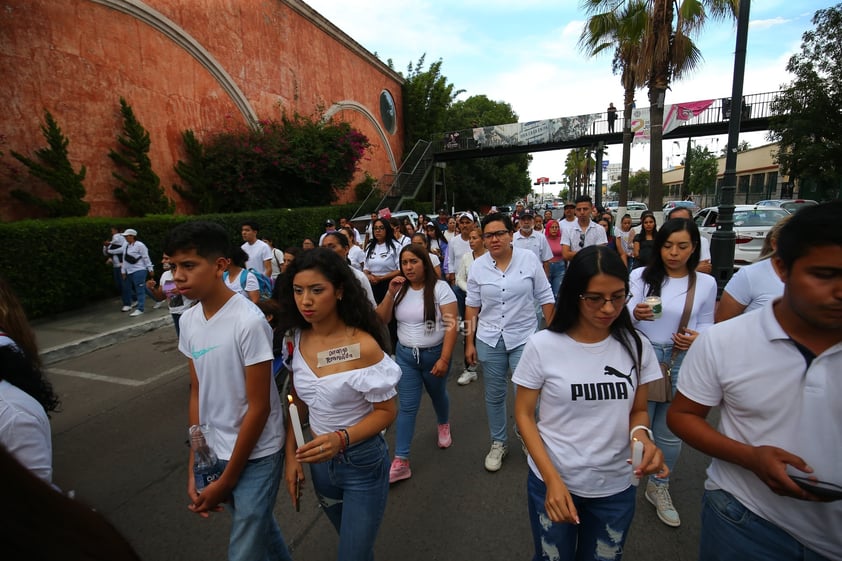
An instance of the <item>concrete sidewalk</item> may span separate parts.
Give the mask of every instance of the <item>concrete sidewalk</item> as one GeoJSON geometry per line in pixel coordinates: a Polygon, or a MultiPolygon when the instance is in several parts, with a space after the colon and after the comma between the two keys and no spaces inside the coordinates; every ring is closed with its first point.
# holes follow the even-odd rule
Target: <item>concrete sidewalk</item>
{"type": "Polygon", "coordinates": [[[120,312],[122,305],[120,299],[116,297],[87,305],[80,309],[33,321],[32,327],[36,335],[43,363],[48,365],[88,353],[101,348],[112,345],[158,328],[168,325],[172,330],[172,320],[165,302],[159,309],[152,309],[154,302],[147,298],[144,315],[137,317],[129,317],[129,312],[120,312]]]}

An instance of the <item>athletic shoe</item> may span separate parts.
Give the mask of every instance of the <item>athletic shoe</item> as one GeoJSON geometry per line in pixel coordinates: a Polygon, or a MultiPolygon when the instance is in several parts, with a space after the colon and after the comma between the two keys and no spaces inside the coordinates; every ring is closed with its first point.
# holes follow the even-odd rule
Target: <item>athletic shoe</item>
{"type": "Polygon", "coordinates": [[[452,444],[452,439],[450,431],[450,427],[449,422],[445,424],[439,424],[438,427],[438,440],[437,438],[438,447],[444,449],[450,447],[452,444]]]}
{"type": "Polygon", "coordinates": [[[409,461],[405,459],[396,457],[391,464],[389,475],[389,484],[402,480],[409,479],[411,476],[411,471],[409,461]]]}
{"type": "Polygon", "coordinates": [[[669,491],[669,485],[666,483],[659,484],[649,479],[646,486],[645,496],[648,501],[656,507],[658,518],[665,524],[672,527],[676,527],[680,526],[680,520],[679,515],[673,504],[669,491]]]}
{"type": "Polygon", "coordinates": [[[129,316],[131,317],[135,317],[140,316],[144,314],[144,311],[137,309],[136,309],[130,313],[129,316]]]}
{"type": "Polygon", "coordinates": [[[485,469],[491,472],[495,472],[501,469],[503,458],[508,454],[507,446],[502,442],[498,441],[494,441],[491,446],[491,448],[485,459],[485,469]]]}
{"type": "Polygon", "coordinates": [[[124,306],[121,308],[121,312],[127,312],[131,310],[132,308],[129,306],[124,306]]]}
{"type": "Polygon", "coordinates": [[[138,303],[137,301],[133,301],[131,305],[131,308],[133,308],[137,307],[138,303]]]}
{"type": "Polygon", "coordinates": [[[163,299],[162,301],[156,301],[154,305],[153,304],[153,309],[159,309],[164,303],[163,299]]]}
{"type": "Polygon", "coordinates": [[[475,370],[473,371],[469,369],[465,369],[461,375],[457,378],[457,384],[462,386],[467,385],[473,381],[477,380],[478,376],[475,370]]]}

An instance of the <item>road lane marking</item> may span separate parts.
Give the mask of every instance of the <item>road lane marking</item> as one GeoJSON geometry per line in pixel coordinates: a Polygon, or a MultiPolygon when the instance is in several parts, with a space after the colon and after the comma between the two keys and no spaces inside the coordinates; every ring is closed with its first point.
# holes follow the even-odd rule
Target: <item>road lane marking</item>
{"type": "Polygon", "coordinates": [[[98,381],[133,387],[138,387],[146,385],[168,376],[181,370],[186,370],[186,365],[182,365],[171,368],[145,380],[138,380],[121,378],[93,373],[56,368],[47,369],[49,373],[74,377],[95,381],[98,381]]]}

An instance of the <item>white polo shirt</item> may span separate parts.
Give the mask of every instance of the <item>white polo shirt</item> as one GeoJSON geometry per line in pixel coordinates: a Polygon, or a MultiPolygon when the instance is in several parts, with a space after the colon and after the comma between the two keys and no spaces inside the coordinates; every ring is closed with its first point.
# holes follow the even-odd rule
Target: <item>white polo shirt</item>
{"type": "Polygon", "coordinates": [[[488,252],[477,258],[471,266],[468,276],[468,288],[466,298],[466,306],[480,308],[476,330],[476,337],[491,347],[496,346],[498,339],[502,335],[507,349],[511,350],[525,343],[529,336],[534,333],[537,326],[537,317],[534,311],[536,303],[541,305],[554,303],[553,294],[542,265],[531,251],[513,247],[511,261],[505,271],[498,269],[496,263],[488,252]]]}
{"type": "MultiPolygon", "coordinates": [[[[842,343],[838,343],[814,359],[809,367],[805,358],[775,318],[772,302],[755,313],[742,315],[714,326],[702,333],[690,348],[680,369],[678,390],[692,401],[710,407],[719,406],[721,413],[719,432],[731,439],[754,446],[766,445],[779,447],[803,458],[814,470],[814,475],[820,480],[842,485],[842,408],[842,343]]],[[[707,471],[706,489],[721,489],[732,494],[748,509],[784,530],[806,546],[827,557],[837,559],[842,551],[842,501],[823,503],[809,502],[776,495],[751,470],[714,458],[707,471]]]]}
{"type": "Polygon", "coordinates": [[[572,251],[577,252],[585,247],[596,245],[605,245],[607,242],[607,236],[604,228],[592,220],[584,231],[584,244],[580,247],[581,236],[583,232],[579,224],[576,220],[571,227],[562,230],[562,236],[561,245],[567,245],[572,251]]]}
{"type": "Polygon", "coordinates": [[[523,235],[519,229],[513,233],[513,246],[522,249],[528,249],[534,253],[540,262],[550,261],[553,257],[552,250],[546,238],[542,233],[538,233],[534,231],[528,237],[523,235]]]}

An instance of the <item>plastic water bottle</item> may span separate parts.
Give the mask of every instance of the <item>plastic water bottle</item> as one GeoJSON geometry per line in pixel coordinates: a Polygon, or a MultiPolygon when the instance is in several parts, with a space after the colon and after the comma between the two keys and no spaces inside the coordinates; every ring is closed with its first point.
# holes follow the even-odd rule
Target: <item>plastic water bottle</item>
{"type": "MultiPolygon", "coordinates": [[[[193,471],[194,471],[195,484],[197,492],[201,492],[205,487],[220,477],[222,470],[217,456],[208,444],[205,437],[202,426],[198,425],[192,425],[189,429],[190,441],[194,459],[193,471]]],[[[207,431],[207,427],[203,429],[207,431]]]]}

